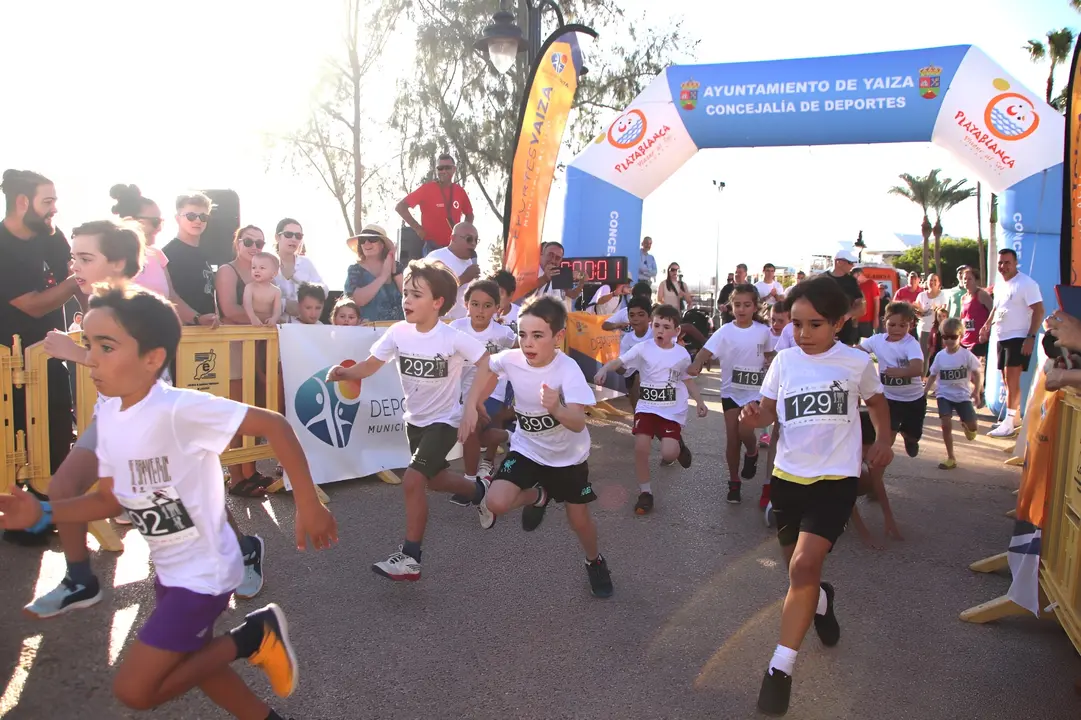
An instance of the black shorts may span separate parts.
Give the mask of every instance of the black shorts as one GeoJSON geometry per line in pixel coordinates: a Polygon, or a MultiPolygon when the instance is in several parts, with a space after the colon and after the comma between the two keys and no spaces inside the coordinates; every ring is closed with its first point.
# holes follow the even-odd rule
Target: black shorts
{"type": "Polygon", "coordinates": [[[857,498],[858,478],[852,477],[836,480],[822,480],[808,485],[792,482],[774,476],[771,480],[770,498],[777,527],[777,537],[782,548],[795,545],[801,531],[828,539],[832,547],[844,532],[857,498]]]}
{"type": "Polygon", "coordinates": [[[877,435],[869,413],[866,409],[861,409],[859,413],[860,417],[861,427],[862,445],[866,447],[875,443],[877,435]]]}
{"type": "Polygon", "coordinates": [[[978,342],[971,346],[969,349],[976,357],[985,358],[988,353],[988,342],[978,342]]]}
{"type": "Polygon", "coordinates": [[[890,421],[892,432],[899,432],[911,439],[918,440],[922,437],[923,429],[927,408],[927,399],[926,395],[915,401],[899,401],[887,399],[890,412],[890,421]]]}
{"type": "Polygon", "coordinates": [[[738,410],[745,406],[739,404],[731,398],[722,397],[722,408],[723,412],[727,412],[731,410],[738,410]]]}
{"type": "Polygon", "coordinates": [[[430,480],[450,466],[446,458],[457,442],[457,429],[445,423],[435,423],[424,427],[407,424],[406,431],[412,457],[409,466],[430,480]]]}
{"type": "Polygon", "coordinates": [[[589,481],[588,462],[584,461],[577,465],[562,467],[551,467],[540,464],[516,451],[511,451],[503,460],[493,480],[504,480],[513,483],[523,490],[538,486],[542,487],[553,501],[568,504],[587,504],[593,502],[597,497],[589,481]]]}
{"type": "Polygon", "coordinates": [[[998,370],[1001,370],[1008,367],[1021,367],[1023,372],[1028,371],[1031,358],[1031,355],[1022,355],[1022,349],[1025,338],[1015,338],[1006,340],[999,340],[997,344],[998,370]]]}

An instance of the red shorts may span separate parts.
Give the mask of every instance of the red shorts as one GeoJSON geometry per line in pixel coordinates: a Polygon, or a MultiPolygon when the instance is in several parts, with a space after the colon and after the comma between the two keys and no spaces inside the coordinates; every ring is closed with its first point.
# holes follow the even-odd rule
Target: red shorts
{"type": "Polygon", "coordinates": [[[640,412],[635,414],[632,435],[647,435],[658,439],[671,438],[681,441],[681,426],[673,421],[652,413],[640,412]]]}

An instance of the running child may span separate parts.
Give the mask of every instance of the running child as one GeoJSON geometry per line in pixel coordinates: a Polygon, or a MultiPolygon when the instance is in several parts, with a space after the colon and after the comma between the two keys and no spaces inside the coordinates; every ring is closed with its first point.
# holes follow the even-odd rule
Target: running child
{"type": "MultiPolygon", "coordinates": [[[[769,350],[775,352],[784,332],[784,328],[790,323],[790,314],[784,297],[772,304],[764,303],[761,309],[762,316],[769,319],[770,331],[770,345],[769,350]]],[[[772,458],[775,445],[775,434],[768,430],[762,434],[759,440],[760,447],[767,447],[771,450],[767,458],[767,470],[772,471],[772,458]]]]}
{"type": "MultiPolygon", "coordinates": [[[[492,321],[499,304],[499,287],[493,280],[477,280],[470,284],[464,295],[468,317],[452,321],[449,326],[479,341],[491,356],[513,347],[518,337],[509,327],[492,321]]],[[[507,384],[505,380],[499,380],[492,394],[482,403],[489,422],[480,424],[477,430],[463,445],[463,460],[466,480],[474,481],[479,476],[490,480],[494,467],[489,459],[480,460],[482,446],[494,451],[499,444],[508,440],[509,434],[500,426],[507,400],[507,384]]],[[[470,366],[463,369],[461,396],[467,397],[476,373],[475,367],[470,366]]],[[[452,495],[451,501],[461,506],[468,506],[472,498],[462,495],[452,495]]]]}
{"type": "MultiPolygon", "coordinates": [[[[861,468],[857,493],[858,497],[865,497],[870,502],[878,504],[883,514],[884,539],[904,540],[894,517],[884,483],[884,467],[871,466],[867,461],[868,454],[876,441],[877,435],[867,408],[861,406],[860,413],[861,431],[864,463],[861,468]]],[[[853,507],[851,520],[862,542],[866,545],[875,549],[882,549],[883,545],[876,542],[861,515],[858,504],[853,507]]]]}
{"type": "MultiPolygon", "coordinates": [[[[756,476],[759,450],[754,428],[739,424],[741,408],[758,400],[769,362],[772,357],[770,328],[762,322],[758,314],[759,300],[757,288],[750,284],[739,284],[731,291],[728,306],[735,320],[724,325],[712,335],[697,355],[688,372],[692,376],[697,376],[705,363],[716,357],[721,365],[721,393],[726,435],[726,458],[730,477],[727,501],[733,504],[740,504],[742,479],[750,480],[756,476]],[[745,449],[743,468],[739,469],[741,444],[745,449]]],[[[765,488],[762,495],[769,498],[765,488]]]]}
{"type": "Polygon", "coordinates": [[[542,523],[549,501],[564,502],[568,521],[582,548],[592,595],[606,598],[614,593],[609,568],[598,548],[597,530],[587,505],[597,498],[589,480],[588,459],[591,441],[585,420],[585,406],[595,404],[595,396],[577,364],[558,349],[565,332],[567,313],[561,301],[543,295],[526,301],[519,312],[519,349],[507,350],[487,359],[473,385],[466,403],[459,438],[463,440],[474,432],[478,419],[478,405],[494,390],[496,379],[491,373],[507,380],[514,394],[517,425],[510,438],[510,451],[502,462],[481,505],[496,516],[522,507],[522,530],[533,531],[542,523]]]}
{"type": "Polygon", "coordinates": [[[495,316],[496,322],[502,324],[511,329],[517,339],[517,325],[520,306],[511,302],[517,287],[516,280],[513,274],[506,270],[501,269],[493,274],[490,279],[494,281],[500,289],[498,310],[495,316]]]}
{"type": "Polygon", "coordinates": [[[347,296],[342,296],[337,302],[332,310],[331,319],[331,324],[337,326],[356,326],[360,325],[360,312],[354,300],[347,296]]]}
{"type": "Polygon", "coordinates": [[[480,342],[441,322],[440,318],[456,304],[458,283],[456,277],[442,265],[426,261],[412,261],[404,272],[402,305],[405,319],[392,325],[372,347],[370,357],[350,367],[334,366],[328,373],[327,382],[363,381],[396,357],[405,397],[404,421],[412,458],[403,478],[404,497],[406,509],[406,530],[403,544],[385,560],[371,566],[374,572],[395,581],[415,581],[421,578],[421,548],[428,517],[427,490],[468,496],[478,509],[482,527],[490,528],[496,520],[482,503],[488,483],[484,478],[470,481],[450,471],[446,457],[458,440],[458,426],[462,417],[461,382],[464,364],[475,364],[479,371],[473,383],[484,385],[490,375],[485,348],[480,342]]]}
{"type": "Polygon", "coordinates": [[[650,514],[654,505],[650,479],[649,459],[652,438],[660,440],[662,464],[670,464],[678,459],[683,468],[690,468],[692,455],[682,438],[682,428],[686,423],[688,396],[695,400],[698,416],[705,417],[708,411],[695,382],[687,373],[691,360],[685,349],[674,343],[680,329],[680,315],[677,309],[668,305],[659,305],[653,310],[652,341],[633,344],[628,350],[599,369],[595,377],[595,384],[602,385],[608,372],[625,368],[634,371],[641,379],[641,396],[634,414],[635,466],[640,492],[634,511],[639,515],[650,514]]]}
{"type": "Polygon", "coordinates": [[[297,293],[298,312],[297,319],[301,324],[321,324],[320,320],[326,301],[326,291],[319,285],[303,282],[298,286],[297,293]]]}
{"type": "Polygon", "coordinates": [[[834,280],[823,275],[797,284],[788,294],[797,347],[780,352],[771,364],[762,387],[761,401],[747,404],[741,412],[741,424],[753,429],[777,422],[782,426],[770,496],[777,523],[777,535],[789,572],[790,586],[782,610],[780,641],[767,668],[757,702],[760,712],[782,716],[788,709],[796,655],[812,622],[823,645],[834,646],[840,639],[840,629],[834,611],[834,586],[821,581],[823,562],[845,528],[855,504],[861,465],[861,431],[858,408],[860,397],[866,402],[878,439],[866,455],[871,467],[887,465],[893,456],[887,433],[889,426],[888,406],[873,364],[866,354],[837,342],[836,335],[844,325],[851,304],[847,295],[834,280]]]}
{"type": "Polygon", "coordinates": [[[52,522],[81,523],[113,517],[125,510],[147,543],[156,573],[156,606],[125,655],[113,683],[116,699],[132,709],[150,710],[197,687],[217,705],[239,718],[279,718],[229,666],[241,658],[264,671],[275,693],[286,698],[297,686],[298,670],[284,614],[274,603],[247,615],[244,624],[214,638],[213,628],[245,574],[241,551],[226,518],[220,456],[235,434],[265,437],[291,476],[296,507],[296,547],[326,548],[337,541],[335,519],[319,501],[300,442],[282,415],[197,391],[174,388],[158,381],[175,356],[182,329],[174,308],[161,297],[141,289],[99,285],[90,301],[83,328],[89,349],[87,361],[98,390],[109,397],[97,413],[99,482],[96,492],[63,501],[41,502],[25,491],[0,496],[0,525],[6,528],[43,528],[52,522]]]}
{"type": "Polygon", "coordinates": [[[881,380],[890,411],[891,427],[890,443],[894,442],[898,433],[902,435],[906,452],[911,457],[917,457],[919,450],[919,442],[922,436],[927,403],[926,392],[922,379],[924,368],[923,353],[918,341],[911,337],[909,333],[916,321],[915,309],[906,302],[892,302],[886,307],[885,318],[886,331],[861,340],[859,348],[876,357],[881,380]]]}
{"type": "Polygon", "coordinates": [[[932,361],[927,386],[928,392],[935,389],[942,432],[947,458],[937,466],[941,469],[955,469],[957,465],[953,452],[952,415],[956,411],[962,423],[966,438],[971,441],[977,437],[978,423],[975,408],[979,403],[982,384],[980,360],[969,350],[959,345],[965,329],[963,322],[957,318],[948,318],[939,324],[939,334],[944,346],[932,361]]]}
{"type": "MultiPolygon", "coordinates": [[[[634,346],[653,340],[653,333],[651,320],[652,304],[649,299],[637,296],[630,299],[625,310],[628,317],[630,331],[623,334],[620,340],[620,356],[626,355],[634,346]]],[[[632,412],[636,412],[640,394],[640,381],[638,371],[621,368],[616,371],[623,375],[632,412]]]]}

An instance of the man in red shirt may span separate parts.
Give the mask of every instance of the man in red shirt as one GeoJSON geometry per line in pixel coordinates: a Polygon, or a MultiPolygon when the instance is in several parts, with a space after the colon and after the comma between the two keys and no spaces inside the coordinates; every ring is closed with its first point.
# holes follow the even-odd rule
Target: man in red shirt
{"type": "Polygon", "coordinates": [[[423,256],[436,249],[449,246],[452,228],[463,220],[472,224],[474,217],[472,206],[464,189],[453,181],[455,169],[454,159],[447,153],[439,155],[436,167],[437,180],[423,184],[398,203],[395,209],[408,226],[414,229],[424,243],[423,256]],[[417,222],[409,209],[420,205],[421,221],[417,222]]]}
{"type": "Polygon", "coordinates": [[[857,319],[860,338],[870,338],[877,330],[879,326],[881,291],[876,281],[866,276],[860,267],[853,271],[864,298],[864,313],[857,319]]]}

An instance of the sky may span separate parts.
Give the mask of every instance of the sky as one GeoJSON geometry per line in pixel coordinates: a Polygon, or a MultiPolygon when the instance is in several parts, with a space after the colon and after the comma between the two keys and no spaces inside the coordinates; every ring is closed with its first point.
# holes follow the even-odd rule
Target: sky
{"type": "MultiPolygon", "coordinates": [[[[189,188],[233,188],[241,195],[242,222],[258,224],[269,234],[280,217],[297,217],[304,225],[309,253],[331,287],[341,287],[350,256],[344,245],[345,229],[336,204],[315,176],[291,171],[267,142],[302,124],[327,48],[333,47],[342,21],[335,1],[298,4],[284,0],[186,0],[181,5],[140,0],[36,0],[32,3],[3,3],[0,24],[9,29],[0,49],[9,94],[0,141],[0,164],[39,171],[57,182],[61,229],[109,214],[111,184],[135,183],[169,215],[174,196],[189,188]]],[[[644,202],[643,233],[653,236],[657,263],[681,262],[687,281],[709,283],[718,245],[723,272],[737,263],[802,266],[811,252],[828,252],[863,229],[866,235],[919,231],[920,211],[909,202],[886,194],[901,172],[920,174],[939,167],[947,177],[976,179],[941,149],[929,144],[735,149],[701,151],[644,202]],[[727,187],[719,199],[711,181],[723,180],[727,187]]],[[[733,0],[621,0],[628,17],[637,17],[649,7],[649,21],[658,25],[682,17],[686,29],[701,40],[688,62],[713,63],[824,56],[974,43],[1028,87],[1042,94],[1048,66],[1032,64],[1022,47],[1026,40],[1063,26],[1081,29],[1081,17],[1063,0],[938,0],[932,10],[855,0],[761,0],[752,4],[733,0]]],[[[392,101],[395,77],[410,68],[413,34],[406,26],[392,44],[387,68],[364,93],[373,106],[392,101]]],[[[944,215],[946,234],[975,237],[977,228],[975,200],[944,215]]],[[[563,187],[557,180],[550,200],[544,238],[558,239],[562,224],[563,187]]],[[[501,226],[470,185],[483,243],[495,242],[501,226]]],[[[393,233],[399,225],[390,202],[367,217],[393,233]]],[[[176,231],[171,221],[160,236],[164,239],[176,231]]],[[[1060,69],[1057,82],[1066,83],[1067,69],[1060,69]]]]}

